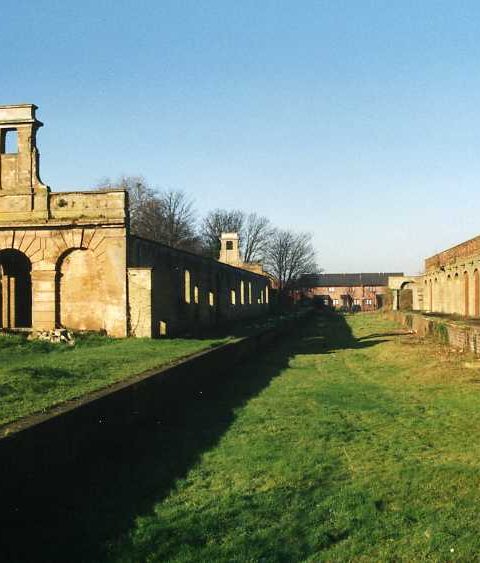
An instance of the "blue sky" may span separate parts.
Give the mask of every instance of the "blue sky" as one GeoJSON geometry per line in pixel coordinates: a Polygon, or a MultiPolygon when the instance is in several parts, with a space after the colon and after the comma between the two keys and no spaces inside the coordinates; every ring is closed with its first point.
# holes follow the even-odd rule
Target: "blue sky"
{"type": "Polygon", "coordinates": [[[93,187],[101,178],[143,174],[153,186],[186,190],[194,199],[200,215],[215,207],[237,207],[267,215],[277,226],[313,232],[319,265],[327,271],[420,271],[424,257],[480,233],[480,113],[480,3],[476,1],[342,0],[317,1],[229,0],[45,1],[3,2],[0,18],[0,103],[36,102],[44,127],[39,135],[42,180],[56,190],[93,187]]]}

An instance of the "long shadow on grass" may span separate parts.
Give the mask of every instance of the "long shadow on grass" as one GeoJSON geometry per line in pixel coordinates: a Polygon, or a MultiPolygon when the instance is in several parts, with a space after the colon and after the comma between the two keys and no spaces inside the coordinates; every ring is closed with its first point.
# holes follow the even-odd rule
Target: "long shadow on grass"
{"type": "Polygon", "coordinates": [[[55,468],[48,475],[40,474],[12,498],[3,498],[0,509],[0,532],[3,544],[0,548],[1,562],[40,561],[56,562],[101,561],[106,557],[108,542],[118,540],[133,526],[136,516],[151,513],[155,504],[162,501],[175,486],[176,481],[186,475],[202,454],[215,446],[228,429],[235,417],[235,411],[257,395],[288,366],[289,360],[297,354],[321,354],[340,349],[369,347],[381,343],[382,339],[373,339],[363,342],[355,339],[343,315],[311,319],[294,338],[285,339],[256,360],[233,369],[227,367],[224,375],[184,389],[168,398],[165,408],[155,419],[121,429],[116,440],[99,448],[92,444],[92,448],[83,459],[55,468]]]}

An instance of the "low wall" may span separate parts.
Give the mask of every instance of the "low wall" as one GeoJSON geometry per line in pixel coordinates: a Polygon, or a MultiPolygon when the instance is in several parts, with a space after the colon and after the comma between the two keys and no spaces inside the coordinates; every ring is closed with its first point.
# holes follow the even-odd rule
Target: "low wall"
{"type": "Polygon", "coordinates": [[[54,409],[53,414],[41,415],[35,420],[27,419],[2,428],[0,438],[0,498],[13,497],[26,487],[34,490],[35,486],[42,486],[42,477],[61,466],[87,456],[94,456],[105,447],[120,442],[132,426],[151,421],[160,422],[178,407],[189,393],[202,393],[209,379],[226,374],[236,364],[246,360],[266,348],[281,336],[291,332],[306,320],[305,316],[283,320],[279,326],[266,329],[262,332],[197,354],[172,366],[142,374],[133,380],[119,383],[111,388],[99,391],[84,400],[80,399],[75,404],[54,409]]]}
{"type": "Polygon", "coordinates": [[[480,354],[480,326],[470,325],[452,321],[448,319],[439,317],[431,317],[413,312],[394,311],[385,314],[390,318],[394,319],[412,330],[417,334],[421,336],[432,336],[454,349],[465,352],[472,352],[475,354],[480,354]]]}

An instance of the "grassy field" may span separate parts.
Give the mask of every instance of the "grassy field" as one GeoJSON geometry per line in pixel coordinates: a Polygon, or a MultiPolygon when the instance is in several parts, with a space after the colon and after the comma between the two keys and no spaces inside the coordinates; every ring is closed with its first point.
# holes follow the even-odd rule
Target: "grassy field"
{"type": "Polygon", "coordinates": [[[14,561],[20,560],[19,549],[32,549],[37,558],[41,547],[45,561],[175,562],[476,561],[480,553],[480,437],[480,367],[478,362],[401,332],[397,326],[377,315],[360,314],[312,322],[300,333],[249,364],[228,372],[223,379],[181,398],[170,419],[145,424],[131,436],[124,436],[98,459],[67,474],[65,488],[35,499],[37,528],[11,523],[14,561]],[[14,535],[28,529],[28,543],[16,540],[14,535]]]}
{"type": "Polygon", "coordinates": [[[27,341],[23,336],[7,335],[0,335],[0,425],[13,421],[30,414],[44,411],[52,406],[83,395],[139,373],[171,362],[199,351],[223,343],[227,339],[215,338],[202,340],[188,339],[161,340],[141,339],[127,339],[119,340],[93,335],[78,338],[75,347],[38,341],[27,341]]]}
{"type": "MultiPolygon", "coordinates": [[[[216,436],[183,476],[174,481],[170,489],[143,514],[139,513],[128,531],[110,544],[110,561],[364,561],[475,560],[480,556],[479,512],[480,452],[480,369],[465,369],[464,360],[433,344],[419,343],[413,336],[392,334],[399,328],[375,315],[359,315],[317,324],[300,339],[239,371],[192,415],[195,425],[216,436]],[[211,414],[230,410],[232,395],[239,397],[228,425],[211,414]]],[[[183,447],[195,438],[183,429],[183,447]]]]}

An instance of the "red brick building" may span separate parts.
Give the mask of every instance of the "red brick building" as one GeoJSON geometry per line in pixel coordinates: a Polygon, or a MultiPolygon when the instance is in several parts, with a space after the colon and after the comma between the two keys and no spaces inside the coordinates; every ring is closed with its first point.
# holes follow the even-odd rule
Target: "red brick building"
{"type": "Polygon", "coordinates": [[[372,311],[382,307],[383,297],[388,291],[388,276],[402,276],[402,273],[345,273],[343,274],[312,274],[302,276],[297,285],[295,293],[295,300],[312,299],[325,306],[340,310],[372,311]]]}

